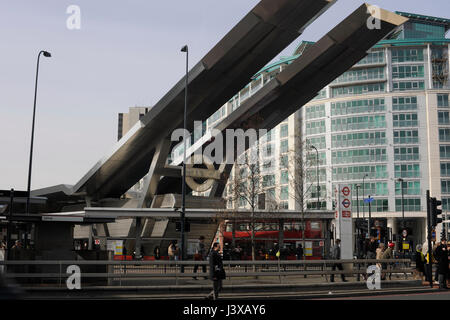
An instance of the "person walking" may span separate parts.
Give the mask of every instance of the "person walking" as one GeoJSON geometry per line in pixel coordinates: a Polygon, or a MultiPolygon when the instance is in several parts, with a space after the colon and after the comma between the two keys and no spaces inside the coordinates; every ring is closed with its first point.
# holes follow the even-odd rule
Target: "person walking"
{"type": "Polygon", "coordinates": [[[415,272],[415,276],[416,280],[418,278],[421,280],[423,280],[423,276],[425,273],[425,266],[424,264],[425,260],[424,255],[422,251],[422,245],[418,244],[416,247],[416,252],[415,261],[416,265],[415,272]]]}
{"type": "MultiPolygon", "coordinates": [[[[381,260],[385,249],[385,247],[384,243],[379,243],[379,245],[377,249],[376,250],[376,260],[381,260]]],[[[381,263],[377,262],[376,265],[380,270],[380,271],[382,270],[382,266],[381,263]]]]}
{"type": "MultiPolygon", "coordinates": [[[[336,239],[335,245],[333,247],[331,253],[331,258],[334,260],[340,260],[341,258],[341,250],[340,245],[341,241],[340,239],[336,239]]],[[[337,269],[336,268],[341,271],[343,271],[343,267],[341,263],[334,263],[332,267],[332,271],[334,271],[337,269]]],[[[342,272],[341,276],[342,282],[347,282],[346,278],[345,280],[345,276],[342,272]]],[[[334,274],[331,274],[330,278],[330,282],[334,282],[334,274]]]]}
{"type": "Polygon", "coordinates": [[[156,246],[154,249],[154,256],[155,260],[160,260],[161,256],[160,254],[160,250],[159,246],[156,246]]]}
{"type": "Polygon", "coordinates": [[[297,260],[302,260],[303,258],[303,249],[302,244],[299,244],[296,251],[297,260]]]}
{"type": "MultiPolygon", "coordinates": [[[[395,245],[393,242],[389,242],[388,247],[382,254],[381,259],[385,260],[392,259],[393,257],[393,249],[395,245]]],[[[388,263],[384,262],[383,264],[382,262],[382,268],[383,270],[387,270],[388,263]]],[[[386,274],[385,274],[381,276],[381,279],[384,280],[386,279],[386,274]]],[[[389,279],[391,279],[391,274],[389,274],[389,279]]]]}
{"type": "Polygon", "coordinates": [[[219,252],[219,243],[214,243],[211,252],[209,256],[209,272],[210,278],[213,282],[213,289],[210,294],[205,297],[209,299],[217,300],[219,296],[219,293],[222,288],[222,280],[226,278],[226,274],[223,265],[222,258],[219,252]]]}
{"type": "Polygon", "coordinates": [[[442,289],[448,289],[447,284],[447,278],[449,270],[448,252],[447,247],[447,243],[445,238],[441,238],[441,241],[435,251],[436,252],[435,256],[437,261],[438,273],[439,288],[442,289]]]}
{"type": "Polygon", "coordinates": [[[168,252],[169,260],[177,260],[178,251],[177,244],[176,246],[177,241],[176,240],[172,242],[171,242],[168,248],[168,252]]]}
{"type": "MultiPolygon", "coordinates": [[[[197,261],[205,261],[207,257],[207,251],[205,247],[204,240],[205,239],[204,236],[200,236],[199,239],[196,252],[194,256],[194,260],[197,261]]],[[[195,265],[194,268],[193,273],[197,273],[197,272],[199,265],[195,265]]],[[[202,269],[203,273],[206,273],[206,265],[202,265],[202,269]]],[[[197,277],[193,277],[195,281],[196,279],[197,281],[197,277]]],[[[207,279],[209,279],[205,276],[204,278],[207,279]]]]}
{"type": "MultiPolygon", "coordinates": [[[[4,261],[5,260],[6,252],[6,246],[4,242],[0,242],[0,261],[4,261]]],[[[0,265],[0,274],[3,273],[4,273],[5,266],[4,265],[0,265]]]]}

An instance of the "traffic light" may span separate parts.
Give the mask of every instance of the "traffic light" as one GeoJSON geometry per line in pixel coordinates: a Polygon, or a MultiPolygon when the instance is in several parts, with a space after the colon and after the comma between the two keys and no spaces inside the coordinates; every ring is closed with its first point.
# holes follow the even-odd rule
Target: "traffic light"
{"type": "MultiPolygon", "coordinates": [[[[187,221],[185,221],[184,229],[186,229],[183,231],[187,232],[190,232],[190,223],[187,221]]],[[[176,224],[176,231],[179,232],[181,231],[181,221],[177,221],[176,224]]]]}
{"type": "Polygon", "coordinates": [[[433,197],[430,199],[431,226],[434,227],[436,226],[443,221],[442,218],[437,217],[442,214],[442,210],[437,207],[442,205],[442,202],[433,197]]]}

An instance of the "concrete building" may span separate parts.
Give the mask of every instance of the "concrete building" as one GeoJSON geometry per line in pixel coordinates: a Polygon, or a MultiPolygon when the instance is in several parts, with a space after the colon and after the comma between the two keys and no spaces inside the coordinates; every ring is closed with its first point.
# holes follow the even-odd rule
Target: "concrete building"
{"type": "Polygon", "coordinates": [[[143,117],[144,117],[151,107],[130,107],[128,113],[119,113],[118,116],[118,139],[116,140],[120,140],[137,122],[139,120],[143,117]]]}
{"type": "MultiPolygon", "coordinates": [[[[426,236],[426,190],[430,190],[431,196],[442,199],[444,212],[448,209],[450,194],[450,146],[449,65],[450,39],[446,38],[450,23],[448,19],[396,12],[410,19],[370,50],[366,57],[318,93],[317,97],[272,130],[259,143],[267,145],[272,151],[271,159],[260,166],[267,192],[278,200],[281,208],[299,210],[299,203],[292,196],[292,184],[279,160],[291,149],[296,153],[302,145],[307,156],[315,159],[316,154],[311,145],[317,147],[319,159],[320,209],[333,210],[333,189],[338,183],[352,184],[354,201],[353,210],[354,217],[368,218],[369,208],[362,198],[373,197],[371,212],[374,227],[380,226],[385,228],[389,239],[400,232],[402,220],[402,205],[404,205],[404,222],[409,234],[408,238],[413,246],[424,241],[426,236]],[[359,196],[357,205],[356,192],[357,188],[359,196]],[[402,203],[402,189],[405,198],[402,203]]],[[[253,77],[251,82],[203,124],[202,132],[213,127],[255,93],[312,45],[310,42],[301,42],[291,57],[284,57],[262,69],[253,77]]],[[[317,179],[315,162],[311,163],[304,188],[308,191],[305,204],[308,209],[317,209],[317,179]]],[[[177,156],[183,153],[181,147],[175,150],[177,156]]],[[[245,203],[238,203],[241,208],[245,203]]],[[[440,229],[436,233],[439,238],[440,229]]]]}

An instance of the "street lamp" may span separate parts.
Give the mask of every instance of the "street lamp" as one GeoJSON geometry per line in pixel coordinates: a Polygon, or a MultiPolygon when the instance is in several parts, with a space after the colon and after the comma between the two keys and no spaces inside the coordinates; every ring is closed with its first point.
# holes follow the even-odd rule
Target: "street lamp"
{"type": "Polygon", "coordinates": [[[311,149],[315,149],[317,157],[316,158],[316,166],[317,184],[317,210],[319,210],[320,206],[320,198],[319,200],[320,193],[319,176],[319,153],[317,148],[313,145],[310,146],[311,149]]]}
{"type": "MultiPolygon", "coordinates": [[[[366,173],[363,178],[362,180],[363,180],[362,186],[363,188],[363,219],[365,219],[365,203],[364,199],[365,195],[365,185],[364,181],[367,176],[368,178],[368,174],[366,173]]],[[[368,224],[368,235],[370,238],[370,227],[368,224]]]]}
{"type": "MultiPolygon", "coordinates": [[[[401,188],[402,202],[402,216],[401,231],[403,234],[403,229],[405,228],[404,211],[404,195],[403,186],[404,180],[402,178],[398,178],[398,180],[401,184],[401,188]]],[[[402,250],[402,247],[401,248],[402,250]]]]}
{"type": "Polygon", "coordinates": [[[49,52],[41,50],[38,55],[37,62],[37,64],[35,86],[34,105],[33,110],[32,131],[31,138],[30,155],[29,162],[28,179],[27,196],[26,209],[26,213],[29,214],[30,210],[30,197],[32,166],[33,149],[34,141],[35,116],[36,108],[37,89],[38,81],[39,63],[41,54],[42,54],[46,57],[51,57],[51,54],[49,52]]]}
{"type": "Polygon", "coordinates": [[[401,188],[402,204],[402,221],[401,228],[403,229],[405,227],[404,214],[404,195],[403,186],[404,180],[402,178],[398,178],[398,182],[402,183],[401,184],[401,188]]]}
{"type": "MultiPolygon", "coordinates": [[[[184,146],[183,149],[183,166],[182,189],[182,200],[181,221],[180,225],[181,229],[181,261],[185,260],[185,207],[186,185],[186,141],[187,137],[184,136],[183,141],[184,146]]],[[[181,52],[186,52],[186,61],[185,90],[185,94],[184,117],[184,123],[183,121],[184,135],[185,135],[186,130],[187,114],[188,92],[188,57],[189,53],[187,45],[182,47],[181,52]]]]}

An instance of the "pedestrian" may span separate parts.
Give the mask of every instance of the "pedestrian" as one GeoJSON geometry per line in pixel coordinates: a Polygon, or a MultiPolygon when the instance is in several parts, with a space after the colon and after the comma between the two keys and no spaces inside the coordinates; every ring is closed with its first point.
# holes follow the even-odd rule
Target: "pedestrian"
{"type": "Polygon", "coordinates": [[[447,278],[449,270],[448,252],[447,247],[447,243],[445,238],[441,238],[441,242],[440,243],[437,247],[435,251],[435,255],[437,262],[438,275],[439,287],[441,289],[448,289],[447,284],[447,278]]]}
{"type": "MultiPolygon", "coordinates": [[[[393,242],[389,242],[388,247],[382,254],[382,255],[381,259],[385,260],[392,259],[393,257],[393,249],[395,245],[393,242]]],[[[383,270],[387,270],[388,263],[384,262],[383,264],[382,262],[382,268],[383,270]]],[[[386,279],[386,274],[385,274],[381,276],[381,279],[384,280],[386,279]]],[[[389,279],[391,279],[391,274],[389,274],[389,279]]]]}
{"type": "MultiPolygon", "coordinates": [[[[340,260],[341,258],[341,250],[340,245],[341,241],[340,239],[336,239],[335,245],[333,247],[331,251],[331,256],[332,260],[340,260]]],[[[332,266],[332,271],[334,271],[337,269],[336,268],[341,271],[343,271],[343,267],[341,263],[334,263],[332,266]]],[[[342,282],[347,282],[343,273],[341,273],[341,276],[342,282]]],[[[334,274],[331,274],[330,278],[330,282],[334,282],[334,274]]]]}
{"type": "Polygon", "coordinates": [[[160,252],[160,247],[158,246],[157,245],[154,249],[154,256],[155,260],[160,260],[161,257],[160,252]]]}
{"type": "Polygon", "coordinates": [[[418,279],[423,280],[423,276],[425,273],[425,266],[424,264],[425,260],[424,255],[422,251],[422,245],[418,244],[416,247],[416,253],[415,260],[416,264],[415,273],[415,279],[420,278],[418,279]]]}
{"type": "MultiPolygon", "coordinates": [[[[194,260],[197,261],[205,261],[207,257],[207,251],[205,247],[204,240],[205,239],[204,236],[200,236],[199,239],[199,243],[198,241],[196,252],[194,255],[194,260]]],[[[206,265],[203,264],[202,267],[202,272],[205,273],[206,273],[206,265]]],[[[196,273],[198,269],[199,265],[195,265],[194,268],[193,273],[196,273]]],[[[192,277],[196,280],[197,280],[197,277],[192,277]]],[[[209,279],[205,276],[204,278],[207,279],[209,279]]]]}
{"type": "MultiPolygon", "coordinates": [[[[385,247],[384,243],[379,243],[379,245],[377,249],[376,250],[376,260],[381,260],[384,252],[385,247]]],[[[377,262],[376,265],[380,270],[380,271],[382,270],[382,266],[381,263],[377,262]]]]}
{"type": "Polygon", "coordinates": [[[296,251],[297,259],[298,260],[302,260],[303,258],[303,249],[302,244],[299,244],[296,251]]]}
{"type": "Polygon", "coordinates": [[[374,259],[376,258],[376,254],[377,244],[375,239],[373,236],[369,238],[371,239],[367,245],[366,251],[366,255],[367,259],[374,259]]]}
{"type": "Polygon", "coordinates": [[[168,252],[169,260],[177,260],[178,250],[177,245],[177,241],[175,240],[171,242],[168,248],[168,252]]]}
{"type": "Polygon", "coordinates": [[[209,269],[210,278],[213,282],[213,289],[210,294],[205,297],[208,299],[218,300],[219,293],[222,288],[222,280],[226,278],[226,274],[223,266],[222,259],[219,252],[219,243],[214,243],[211,252],[209,256],[209,265],[210,271],[209,269]]]}
{"type": "MultiPolygon", "coordinates": [[[[0,261],[4,261],[5,260],[6,250],[6,246],[4,242],[2,241],[0,244],[0,261]]],[[[4,265],[0,265],[0,274],[3,273],[4,273],[4,269],[5,267],[4,265]]]]}

